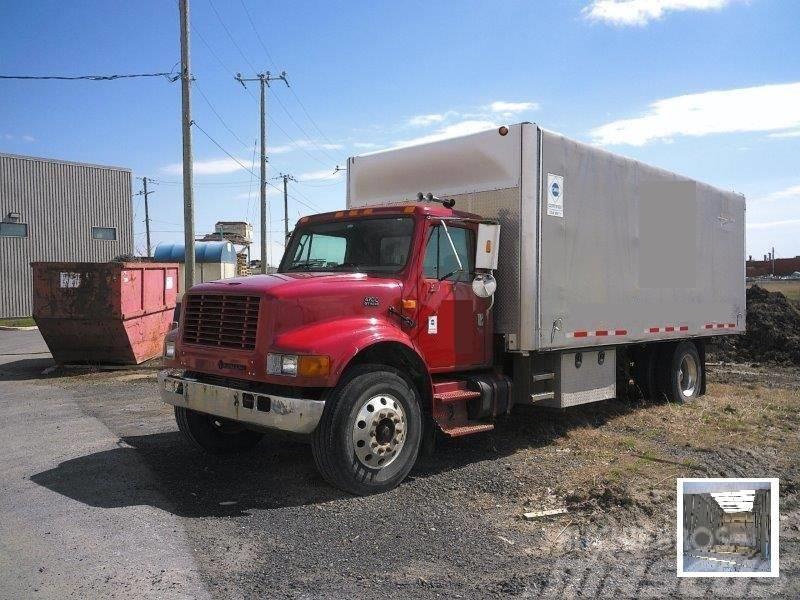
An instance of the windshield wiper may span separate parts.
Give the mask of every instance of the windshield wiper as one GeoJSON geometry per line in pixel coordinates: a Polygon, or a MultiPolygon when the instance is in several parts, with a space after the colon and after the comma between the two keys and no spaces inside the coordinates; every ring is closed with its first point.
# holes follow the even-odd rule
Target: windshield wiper
{"type": "Polygon", "coordinates": [[[364,265],[361,265],[363,264],[352,262],[346,262],[335,266],[331,267],[332,269],[349,268],[358,268],[364,265]]]}

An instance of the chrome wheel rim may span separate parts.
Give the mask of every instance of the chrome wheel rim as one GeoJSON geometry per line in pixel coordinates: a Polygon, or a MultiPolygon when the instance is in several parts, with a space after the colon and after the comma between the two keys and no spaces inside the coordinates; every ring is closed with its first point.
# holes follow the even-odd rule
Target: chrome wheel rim
{"type": "Polygon", "coordinates": [[[385,468],[395,460],[401,451],[406,439],[406,416],[401,401],[389,394],[382,394],[371,397],[363,403],[356,416],[352,431],[352,441],[354,453],[361,464],[371,469],[379,470],[385,468]]]}
{"type": "Polygon", "coordinates": [[[692,354],[686,354],[682,359],[677,375],[678,386],[684,398],[690,398],[695,395],[699,385],[699,365],[692,354]]]}

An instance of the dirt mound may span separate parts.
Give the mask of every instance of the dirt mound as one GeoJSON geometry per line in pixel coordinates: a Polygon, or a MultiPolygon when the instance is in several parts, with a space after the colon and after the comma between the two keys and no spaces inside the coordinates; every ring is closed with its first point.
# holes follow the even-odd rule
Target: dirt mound
{"type": "Polygon", "coordinates": [[[736,362],[749,361],[800,365],[800,309],[780,292],[770,292],[756,285],[747,289],[747,322],[746,333],[742,335],[718,338],[712,349],[712,359],[736,362]]]}

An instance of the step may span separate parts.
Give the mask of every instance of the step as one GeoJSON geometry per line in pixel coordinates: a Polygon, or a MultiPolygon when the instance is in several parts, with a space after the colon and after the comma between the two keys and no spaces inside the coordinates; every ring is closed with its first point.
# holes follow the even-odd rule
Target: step
{"type": "Polygon", "coordinates": [[[550,380],[554,380],[555,376],[554,372],[540,372],[533,374],[533,382],[536,382],[550,380]]]}
{"type": "Polygon", "coordinates": [[[449,428],[441,428],[444,434],[450,437],[457,437],[469,435],[493,430],[494,426],[493,424],[476,421],[467,421],[465,424],[449,428]]]}
{"type": "Polygon", "coordinates": [[[552,391],[547,391],[545,392],[535,393],[530,395],[531,401],[535,402],[553,399],[555,398],[555,393],[552,391]]]}
{"type": "Polygon", "coordinates": [[[442,403],[453,403],[465,401],[480,397],[481,393],[477,391],[469,390],[463,389],[465,390],[458,390],[446,392],[435,393],[434,398],[442,403]]]}

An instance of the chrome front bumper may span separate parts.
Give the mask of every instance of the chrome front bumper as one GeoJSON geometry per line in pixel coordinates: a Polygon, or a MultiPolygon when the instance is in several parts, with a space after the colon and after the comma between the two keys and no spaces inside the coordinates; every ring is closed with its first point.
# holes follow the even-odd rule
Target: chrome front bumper
{"type": "Polygon", "coordinates": [[[290,398],[273,395],[260,394],[245,390],[209,384],[178,374],[170,369],[159,372],[158,381],[161,398],[165,403],[240,422],[278,430],[307,434],[315,429],[322,415],[325,402],[321,400],[290,398]]]}

